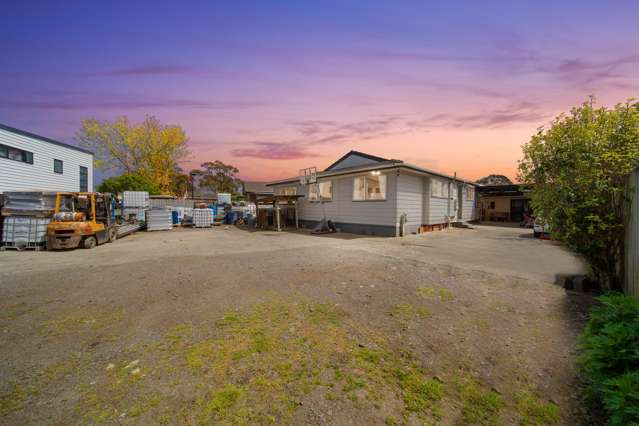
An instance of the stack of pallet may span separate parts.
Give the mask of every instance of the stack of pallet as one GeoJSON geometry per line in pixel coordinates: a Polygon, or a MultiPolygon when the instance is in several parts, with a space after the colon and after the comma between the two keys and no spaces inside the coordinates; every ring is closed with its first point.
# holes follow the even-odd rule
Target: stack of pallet
{"type": "Polygon", "coordinates": [[[172,219],[172,214],[171,210],[167,209],[153,209],[149,210],[146,210],[146,223],[147,231],[170,230],[173,228],[172,219]]]}
{"type": "Polygon", "coordinates": [[[213,213],[211,209],[207,208],[194,208],[193,211],[193,223],[195,227],[202,228],[207,227],[211,227],[213,222],[213,213]]]}

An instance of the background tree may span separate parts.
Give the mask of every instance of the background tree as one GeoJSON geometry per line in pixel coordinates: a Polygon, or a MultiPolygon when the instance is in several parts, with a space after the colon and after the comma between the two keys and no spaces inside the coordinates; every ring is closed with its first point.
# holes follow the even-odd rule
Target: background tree
{"type": "Polygon", "coordinates": [[[202,176],[199,181],[199,185],[205,187],[209,188],[219,193],[226,193],[237,194],[241,181],[236,175],[240,172],[238,169],[231,165],[229,165],[217,160],[212,162],[206,162],[201,165],[202,170],[196,171],[198,173],[202,176]]]}
{"type": "Polygon", "coordinates": [[[146,117],[144,121],[138,125],[132,125],[126,116],[117,116],[113,122],[99,120],[91,118],[82,121],[82,127],[76,136],[80,145],[94,151],[96,159],[95,164],[97,168],[123,171],[127,174],[136,174],[158,186],[162,192],[170,192],[178,169],[178,163],[188,155],[187,143],[188,139],[183,129],[176,125],[163,125],[154,117],[146,117]]]}
{"type": "Polygon", "coordinates": [[[97,186],[96,190],[100,192],[106,192],[117,193],[125,191],[146,191],[152,195],[161,194],[160,187],[150,180],[139,175],[128,173],[116,177],[112,177],[104,180],[97,186]]]}
{"type": "Polygon", "coordinates": [[[612,109],[594,107],[591,99],[579,107],[572,109],[569,115],[562,114],[554,120],[548,130],[541,128],[523,148],[523,159],[519,162],[520,181],[531,185],[532,192],[531,196],[534,212],[550,224],[554,236],[573,250],[583,255],[590,265],[595,279],[608,289],[621,289],[624,242],[624,227],[629,204],[628,174],[639,165],[639,104],[629,102],[617,105],[612,109]]]}

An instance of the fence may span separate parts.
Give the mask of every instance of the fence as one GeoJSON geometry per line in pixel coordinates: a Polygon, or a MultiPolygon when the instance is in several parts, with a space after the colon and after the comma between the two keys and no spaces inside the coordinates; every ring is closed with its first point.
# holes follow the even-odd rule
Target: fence
{"type": "Polygon", "coordinates": [[[625,243],[625,272],[624,293],[639,297],[639,168],[629,175],[628,182],[632,195],[632,200],[628,222],[626,226],[625,243]]]}

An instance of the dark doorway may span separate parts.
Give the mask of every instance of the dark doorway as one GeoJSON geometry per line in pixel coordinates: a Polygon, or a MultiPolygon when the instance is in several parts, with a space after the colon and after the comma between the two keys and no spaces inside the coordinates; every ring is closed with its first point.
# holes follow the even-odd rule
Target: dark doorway
{"type": "Polygon", "coordinates": [[[522,222],[524,218],[524,213],[527,213],[529,210],[529,206],[530,200],[526,199],[512,199],[510,204],[510,220],[514,222],[522,222]]]}

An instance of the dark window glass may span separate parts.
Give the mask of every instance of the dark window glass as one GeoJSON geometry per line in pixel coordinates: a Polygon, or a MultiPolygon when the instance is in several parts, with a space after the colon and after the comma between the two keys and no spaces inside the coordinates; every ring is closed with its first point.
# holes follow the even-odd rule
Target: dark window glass
{"type": "Polygon", "coordinates": [[[60,174],[64,173],[63,172],[63,161],[61,160],[54,159],[54,172],[60,174]]]}
{"type": "Polygon", "coordinates": [[[88,192],[88,170],[86,167],[80,166],[80,170],[79,175],[80,186],[79,191],[82,192],[88,192]]]}
{"type": "Polygon", "coordinates": [[[0,144],[0,157],[22,162],[33,164],[33,153],[16,148],[0,144]]]}

